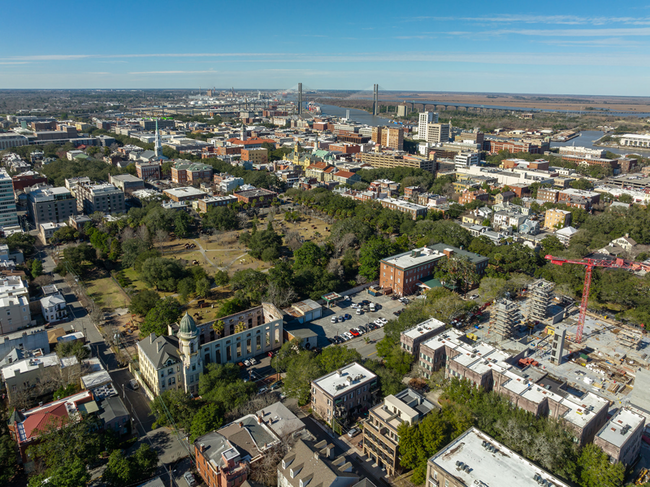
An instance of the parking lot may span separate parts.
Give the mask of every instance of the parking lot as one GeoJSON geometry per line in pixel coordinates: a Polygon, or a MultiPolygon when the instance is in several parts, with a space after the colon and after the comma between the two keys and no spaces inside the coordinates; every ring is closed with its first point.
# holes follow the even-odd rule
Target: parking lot
{"type": "MultiPolygon", "coordinates": [[[[345,300],[333,305],[330,309],[324,308],[322,318],[313,321],[308,324],[309,328],[318,335],[318,347],[324,347],[330,345],[328,338],[333,338],[361,325],[365,326],[379,318],[390,320],[396,318],[395,312],[404,308],[403,304],[396,300],[392,300],[390,296],[373,296],[365,291],[350,295],[350,301],[345,300]],[[359,316],[351,305],[360,303],[363,299],[377,304],[377,311],[365,311],[359,316]],[[333,323],[331,318],[340,316],[350,315],[350,319],[333,323]]],[[[346,345],[359,350],[362,356],[366,357],[373,354],[376,342],[383,338],[383,330],[380,328],[345,342],[346,345]],[[368,339],[368,344],[364,338],[368,339]]]]}

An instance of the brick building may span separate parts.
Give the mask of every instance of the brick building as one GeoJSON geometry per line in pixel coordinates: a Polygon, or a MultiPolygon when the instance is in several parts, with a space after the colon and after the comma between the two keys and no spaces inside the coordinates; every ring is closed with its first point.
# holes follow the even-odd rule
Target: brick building
{"type": "Polygon", "coordinates": [[[574,207],[582,207],[588,211],[596,204],[600,202],[600,193],[584,190],[569,188],[560,191],[558,195],[558,203],[562,203],[574,207]]]}
{"type": "Polygon", "coordinates": [[[311,405],[314,412],[332,425],[336,422],[345,426],[355,421],[358,416],[374,404],[376,395],[379,391],[378,379],[376,375],[357,363],[354,362],[311,382],[311,405]]]}
{"type": "Polygon", "coordinates": [[[27,171],[16,175],[12,177],[12,183],[14,192],[19,191],[37,184],[43,184],[47,183],[48,179],[44,176],[36,172],[32,171],[27,171]]]}
{"type": "Polygon", "coordinates": [[[237,198],[231,195],[226,196],[215,196],[209,197],[202,199],[196,201],[197,210],[204,213],[207,212],[209,208],[214,207],[221,206],[225,206],[238,202],[237,198]]]}
{"type": "Polygon", "coordinates": [[[136,167],[137,177],[143,180],[148,180],[152,179],[156,180],[161,179],[161,164],[158,162],[136,162],[136,167]]]}
{"type": "Polygon", "coordinates": [[[544,201],[542,202],[557,203],[558,201],[559,191],[552,188],[548,188],[540,187],[537,192],[537,199],[544,201]]]}
{"type": "Polygon", "coordinates": [[[611,462],[616,463],[620,462],[627,466],[633,463],[639,455],[645,423],[645,418],[629,409],[622,408],[603,426],[594,439],[594,444],[599,447],[608,455],[611,462]]]}
{"type": "Polygon", "coordinates": [[[171,169],[172,182],[179,184],[184,184],[208,180],[212,178],[213,170],[212,166],[205,164],[186,161],[178,161],[171,169]]]}
{"type": "Polygon", "coordinates": [[[247,204],[251,204],[256,207],[262,207],[270,205],[277,197],[277,193],[263,188],[256,188],[256,189],[233,192],[233,195],[242,203],[247,204]]]}
{"type": "Polygon", "coordinates": [[[164,190],[163,194],[169,197],[172,201],[177,202],[190,201],[194,200],[198,200],[206,197],[207,195],[204,191],[191,187],[184,187],[180,188],[172,188],[164,190]]]}
{"type": "Polygon", "coordinates": [[[266,164],[268,161],[268,150],[264,148],[258,147],[260,148],[247,148],[241,150],[241,160],[245,161],[249,161],[254,164],[266,164]]]}
{"type": "Polygon", "coordinates": [[[505,150],[511,153],[522,153],[520,152],[535,154],[542,154],[546,151],[550,150],[550,142],[544,141],[529,141],[507,140],[490,140],[486,142],[489,144],[489,152],[493,154],[498,153],[505,150]]]}
{"type": "Polygon", "coordinates": [[[419,217],[425,217],[428,211],[428,207],[417,204],[393,198],[384,198],[377,201],[382,205],[382,207],[408,214],[414,221],[419,217]]]}

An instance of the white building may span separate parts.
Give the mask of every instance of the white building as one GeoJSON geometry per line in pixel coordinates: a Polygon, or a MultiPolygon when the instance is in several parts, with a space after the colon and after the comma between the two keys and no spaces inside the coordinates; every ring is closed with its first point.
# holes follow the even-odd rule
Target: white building
{"type": "Polygon", "coordinates": [[[57,323],[67,319],[67,307],[65,299],[60,292],[58,292],[44,297],[40,301],[42,312],[45,321],[51,324],[57,323]]]}
{"type": "Polygon", "coordinates": [[[650,134],[624,134],[620,139],[619,144],[624,146],[637,147],[650,147],[650,134]]]}
{"type": "Polygon", "coordinates": [[[438,122],[438,114],[434,112],[427,112],[429,111],[420,113],[419,117],[418,132],[418,139],[428,141],[428,130],[429,124],[438,122]]]}
{"type": "Polygon", "coordinates": [[[476,152],[461,152],[454,157],[455,168],[464,167],[468,167],[472,165],[478,165],[480,160],[480,155],[476,152]]]}
{"type": "Polygon", "coordinates": [[[21,146],[28,145],[28,140],[26,136],[12,133],[4,133],[0,135],[0,150],[3,150],[21,146]]]}
{"type": "Polygon", "coordinates": [[[595,149],[577,146],[563,146],[559,148],[559,155],[570,155],[583,157],[598,158],[604,158],[606,150],[602,149],[595,149]]]}
{"type": "Polygon", "coordinates": [[[3,167],[0,171],[0,226],[13,226],[18,225],[18,220],[12,179],[3,167]]]}

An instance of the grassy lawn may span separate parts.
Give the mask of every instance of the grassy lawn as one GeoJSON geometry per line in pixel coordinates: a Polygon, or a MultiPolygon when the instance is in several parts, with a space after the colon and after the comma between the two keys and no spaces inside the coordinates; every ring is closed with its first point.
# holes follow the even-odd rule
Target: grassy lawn
{"type": "Polygon", "coordinates": [[[229,286],[213,289],[209,297],[204,300],[209,305],[201,309],[198,304],[199,298],[192,298],[187,308],[187,312],[196,319],[198,323],[203,323],[215,320],[218,315],[219,308],[222,302],[233,297],[234,293],[230,290],[229,286]]]}
{"type": "Polygon", "coordinates": [[[149,289],[149,286],[144,283],[145,282],[140,281],[136,272],[133,268],[122,269],[123,274],[131,281],[131,285],[138,291],[149,289]]]}
{"type": "Polygon", "coordinates": [[[128,300],[121,291],[117,284],[109,277],[89,281],[86,283],[87,293],[103,311],[112,310],[116,308],[125,307],[128,305],[128,300]]]}

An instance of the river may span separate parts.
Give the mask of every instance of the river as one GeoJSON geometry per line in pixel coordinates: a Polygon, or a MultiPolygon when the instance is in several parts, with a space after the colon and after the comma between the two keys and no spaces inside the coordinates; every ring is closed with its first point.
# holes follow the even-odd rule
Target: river
{"type": "Polygon", "coordinates": [[[348,109],[336,106],[319,104],[321,108],[321,113],[324,115],[335,116],[341,118],[346,118],[346,111],[349,110],[350,114],[350,119],[356,122],[372,126],[378,126],[389,125],[389,119],[377,117],[366,111],[352,108],[348,109]]]}
{"type": "Polygon", "coordinates": [[[564,142],[552,142],[551,147],[573,146],[597,149],[602,149],[621,155],[633,153],[637,153],[644,156],[650,156],[650,150],[640,150],[635,148],[631,148],[628,150],[614,147],[594,146],[594,142],[602,137],[604,133],[600,131],[582,131],[579,136],[568,141],[564,142]]]}

